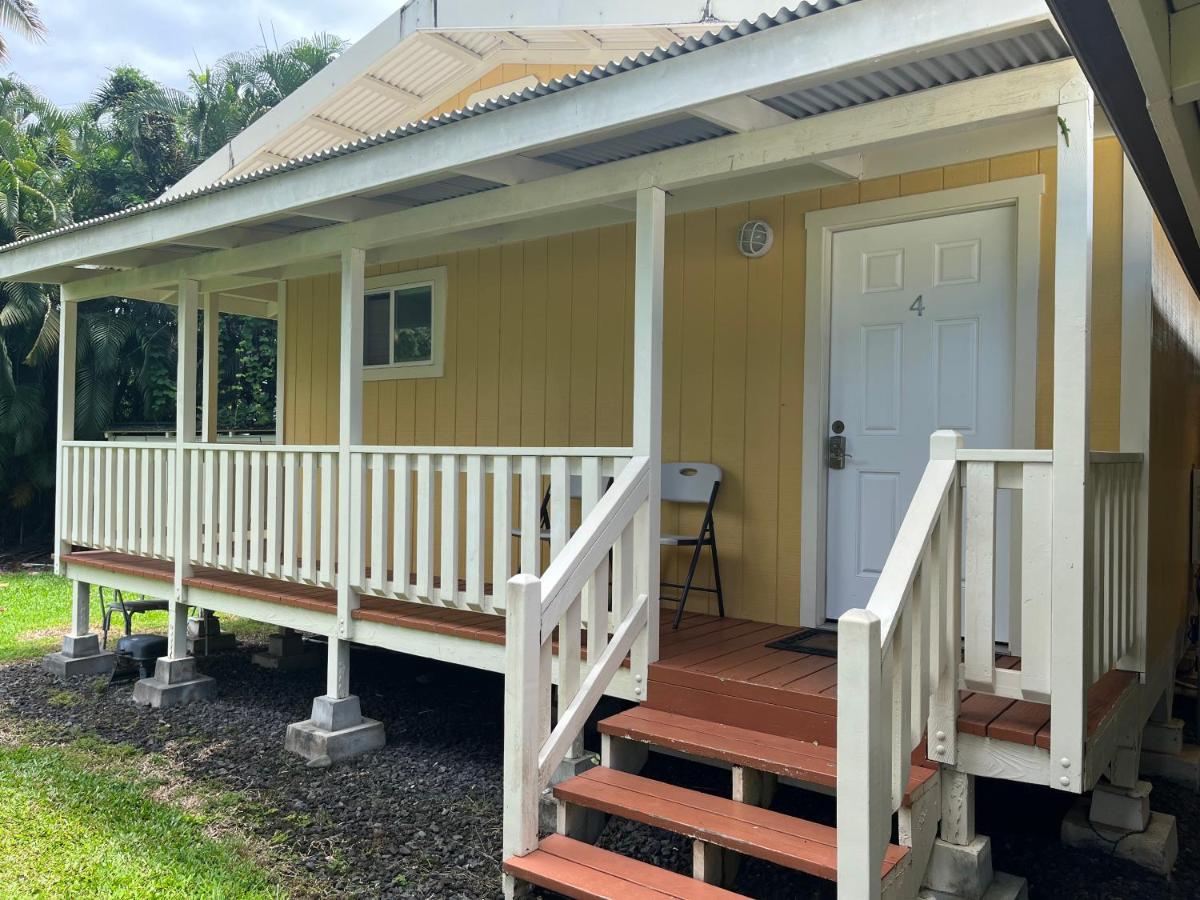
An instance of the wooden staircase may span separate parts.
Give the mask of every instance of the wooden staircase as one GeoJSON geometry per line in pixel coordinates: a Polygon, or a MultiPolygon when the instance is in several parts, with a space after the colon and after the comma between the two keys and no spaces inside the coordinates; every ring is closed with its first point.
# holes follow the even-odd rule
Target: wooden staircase
{"type": "MultiPolygon", "coordinates": [[[[599,722],[603,744],[602,765],[553,787],[558,804],[558,833],[545,838],[534,853],[505,862],[505,871],[520,881],[573,898],[725,898],[741,896],[730,891],[740,858],[751,857],[832,882],[837,878],[837,828],[769,809],[779,778],[797,787],[829,794],[837,789],[837,748],[816,738],[828,736],[827,717],[818,715],[811,731],[796,728],[797,718],[767,719],[760,728],[746,728],[745,710],[736,703],[710,702],[704,717],[679,713],[679,706],[695,712],[697,696],[658,689],[652,673],[650,704],[638,706],[599,722]],[[673,832],[693,841],[693,874],[691,878],[593,846],[608,817],[617,817],[673,832]],[[706,761],[732,770],[732,798],[719,797],[639,775],[651,749],[706,761]],[[684,701],[675,706],[654,697],[672,697],[684,701]]],[[[882,897],[915,897],[940,816],[940,775],[919,749],[921,765],[914,765],[900,816],[900,842],[889,844],[880,875],[882,897]]],[[[705,684],[710,700],[725,700],[716,684],[705,684]]]]}

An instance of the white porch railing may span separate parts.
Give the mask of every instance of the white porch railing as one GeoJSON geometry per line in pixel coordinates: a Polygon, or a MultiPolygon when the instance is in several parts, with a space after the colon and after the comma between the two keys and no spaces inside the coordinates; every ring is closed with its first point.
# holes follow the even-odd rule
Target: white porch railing
{"type": "Polygon", "coordinates": [[[58,501],[61,505],[60,537],[78,546],[163,559],[172,558],[174,542],[173,522],[175,444],[144,442],[128,445],[99,442],[68,441],[61,444],[58,501]]]}
{"type": "Polygon", "coordinates": [[[1140,487],[1142,456],[1136,453],[1103,453],[1093,452],[1090,461],[1090,482],[1092,486],[1092,523],[1094,544],[1092,605],[1092,668],[1090,681],[1094,683],[1136,650],[1139,639],[1140,594],[1137,582],[1138,493],[1140,487]]]}
{"type": "Polygon", "coordinates": [[[840,897],[879,897],[880,874],[891,830],[892,816],[900,807],[910,775],[912,755],[924,735],[927,721],[941,758],[953,757],[958,698],[961,497],[956,456],[962,438],[952,432],[938,432],[931,438],[931,458],[910,505],[866,610],[850,610],[839,619],[837,756],[838,892],[840,897]]]}
{"type": "Polygon", "coordinates": [[[334,588],[337,546],[337,449],[328,447],[186,444],[185,458],[190,470],[190,559],[193,564],[262,577],[302,582],[334,588]]]}
{"type": "MultiPolygon", "coordinates": [[[[488,613],[504,610],[503,588],[515,571],[539,576],[544,561],[553,561],[567,544],[572,524],[571,479],[580,479],[580,514],[584,520],[604,495],[606,485],[622,472],[630,457],[629,450],[593,448],[356,447],[351,451],[351,586],[361,593],[488,613]],[[546,487],[550,487],[549,526],[546,530],[540,517],[546,487]],[[519,534],[517,559],[513,559],[514,527],[519,534]]],[[[607,596],[607,571],[597,572],[593,594],[607,596]]]]}
{"type": "Polygon", "coordinates": [[[628,656],[639,696],[648,671],[650,628],[657,628],[658,614],[646,577],[650,543],[644,527],[650,499],[651,467],[648,457],[633,457],[540,578],[521,573],[509,581],[506,632],[503,858],[527,855],[538,846],[538,800],[562,760],[578,741],[587,719],[628,656]],[[612,564],[612,606],[614,627],[610,636],[607,628],[589,628],[587,662],[581,655],[581,626],[586,608],[593,622],[607,615],[609,596],[597,583],[606,574],[610,555],[612,564]],[[557,723],[551,728],[552,669],[557,634],[558,683],[557,723]]]}
{"type": "Polygon", "coordinates": [[[959,435],[940,431],[932,437],[930,459],[866,609],[849,611],[839,619],[838,756],[839,897],[878,897],[878,876],[893,818],[909,778],[912,753],[927,736],[929,758],[947,764],[956,763],[959,688],[1050,704],[1051,721],[1083,721],[1088,687],[1134,652],[1146,616],[1137,586],[1135,542],[1141,454],[1092,453],[1088,472],[1092,542],[1087,554],[1093,588],[1080,597],[1054,598],[1051,588],[1053,451],[962,449],[959,435]],[[1006,670],[996,665],[997,497],[1001,489],[1019,494],[1019,528],[1013,527],[1014,602],[1020,602],[1020,667],[1006,670]],[[1054,605],[1079,601],[1092,633],[1083,640],[1054,642],[1054,605]],[[1082,674],[1080,691],[1053,690],[1055,666],[1082,674]]]}

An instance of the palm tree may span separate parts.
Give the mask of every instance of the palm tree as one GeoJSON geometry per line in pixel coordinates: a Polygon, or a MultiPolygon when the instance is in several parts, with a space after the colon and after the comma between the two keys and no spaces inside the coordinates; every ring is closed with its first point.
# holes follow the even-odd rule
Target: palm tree
{"type": "Polygon", "coordinates": [[[0,62],[7,61],[8,49],[3,33],[10,30],[28,41],[42,41],[45,35],[45,28],[36,3],[32,0],[0,0],[0,62]]]}

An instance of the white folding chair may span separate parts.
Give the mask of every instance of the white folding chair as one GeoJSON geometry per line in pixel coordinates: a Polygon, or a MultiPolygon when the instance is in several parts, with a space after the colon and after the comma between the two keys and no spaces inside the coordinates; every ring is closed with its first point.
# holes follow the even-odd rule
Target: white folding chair
{"type": "Polygon", "coordinates": [[[705,504],[705,512],[699,532],[694,536],[675,534],[661,534],[660,546],[693,548],[687,575],[683,583],[662,582],[662,586],[676,589],[681,592],[677,598],[661,598],[668,600],[674,599],[678,603],[673,628],[678,630],[689,593],[694,590],[717,594],[719,615],[724,618],[723,594],[719,566],[713,512],[722,478],[722,472],[719,466],[709,463],[682,462],[663,464],[661,471],[661,492],[663,501],[685,504],[705,504]],[[693,583],[703,547],[708,547],[711,554],[715,587],[698,586],[693,583]]]}

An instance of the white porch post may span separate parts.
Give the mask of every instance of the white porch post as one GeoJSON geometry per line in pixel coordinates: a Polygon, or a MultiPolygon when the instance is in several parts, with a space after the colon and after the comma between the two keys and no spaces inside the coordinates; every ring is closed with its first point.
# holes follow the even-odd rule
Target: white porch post
{"type": "Polygon", "coordinates": [[[337,623],[328,638],[327,677],[326,694],[314,698],[311,719],[289,725],[284,748],[320,765],[370,752],[385,745],[384,725],[362,716],[359,698],[349,692],[349,656],[353,612],[360,600],[351,583],[351,573],[358,563],[351,556],[359,542],[354,530],[366,526],[360,518],[352,523],[352,512],[362,510],[362,504],[350,496],[353,487],[351,449],[362,442],[362,374],[363,302],[365,283],[365,250],[354,248],[343,249],[341,260],[339,400],[339,452],[337,518],[337,623]]]}
{"type": "Polygon", "coordinates": [[[635,643],[632,659],[634,676],[645,681],[647,666],[658,659],[660,620],[660,559],[661,501],[663,290],[665,234],[665,191],[657,186],[638,190],[636,213],[634,312],[633,451],[636,456],[647,456],[650,462],[649,502],[635,517],[635,534],[639,550],[635,557],[635,590],[648,596],[648,623],[645,640],[635,643]]]}
{"type": "Polygon", "coordinates": [[[204,321],[203,360],[201,439],[202,443],[215,443],[217,438],[219,369],[219,295],[210,293],[205,295],[203,299],[204,321]]]}
{"type": "Polygon", "coordinates": [[[187,589],[184,580],[191,575],[189,527],[191,522],[189,512],[190,484],[185,445],[194,441],[196,436],[197,318],[199,297],[197,281],[184,279],[179,285],[177,311],[178,337],[176,427],[176,445],[174,475],[174,493],[176,500],[173,510],[174,558],[174,589],[168,624],[168,658],[172,660],[187,657],[187,622],[188,614],[187,589]]]}
{"type": "Polygon", "coordinates": [[[277,332],[275,438],[275,444],[286,444],[285,424],[286,402],[286,351],[287,329],[287,281],[280,281],[277,287],[277,332]]]}
{"type": "Polygon", "coordinates": [[[58,371],[58,393],[57,462],[55,536],[55,572],[62,575],[61,556],[71,550],[71,543],[65,533],[66,505],[70,501],[69,487],[66,476],[68,471],[66,461],[68,455],[62,444],[75,438],[75,408],[78,304],[63,298],[61,302],[58,371]]]}
{"type": "Polygon", "coordinates": [[[356,505],[352,502],[352,477],[350,449],[362,441],[362,378],[363,300],[365,285],[365,251],[353,248],[342,251],[340,313],[339,448],[337,590],[338,609],[336,634],[330,638],[327,695],[336,700],[349,696],[349,641],[353,610],[359,605],[359,598],[351,586],[352,511],[356,505]]]}
{"type": "MultiPolygon", "coordinates": [[[[71,501],[69,455],[63,444],[74,439],[75,413],[76,341],[78,304],[63,297],[60,309],[60,339],[58,369],[57,467],[55,518],[55,572],[63,574],[62,555],[70,553],[72,546],[68,534],[68,505],[71,501]]],[[[43,661],[44,667],[53,674],[65,678],[109,672],[114,664],[114,654],[101,652],[98,636],[90,632],[90,583],[76,580],[71,583],[71,624],[60,651],[47,655],[43,661]]]]}
{"type": "Polygon", "coordinates": [[[1151,289],[1154,230],[1154,213],[1136,174],[1126,158],[1123,173],[1123,209],[1121,394],[1120,451],[1143,453],[1135,511],[1134,552],[1134,648],[1118,664],[1121,669],[1147,673],[1148,547],[1150,446],[1151,350],[1153,335],[1153,307],[1151,289]]]}
{"type": "Polygon", "coordinates": [[[1058,113],[1054,353],[1053,493],[1052,558],[1053,635],[1051,760],[1052,786],[1074,792],[1082,791],[1083,752],[1086,733],[1087,692],[1091,681],[1091,639],[1092,531],[1088,486],[1093,199],[1093,94],[1081,76],[1063,85],[1058,113]]]}
{"type": "Polygon", "coordinates": [[[179,282],[177,298],[177,329],[176,433],[173,473],[172,535],[174,566],[173,590],[168,615],[168,654],[157,661],[154,677],[139,681],[135,686],[134,701],[158,708],[213,698],[217,689],[214,679],[197,673],[196,660],[188,654],[187,637],[189,602],[185,581],[192,573],[190,554],[190,471],[185,446],[195,441],[196,435],[199,284],[196,280],[184,279],[179,282]]]}

